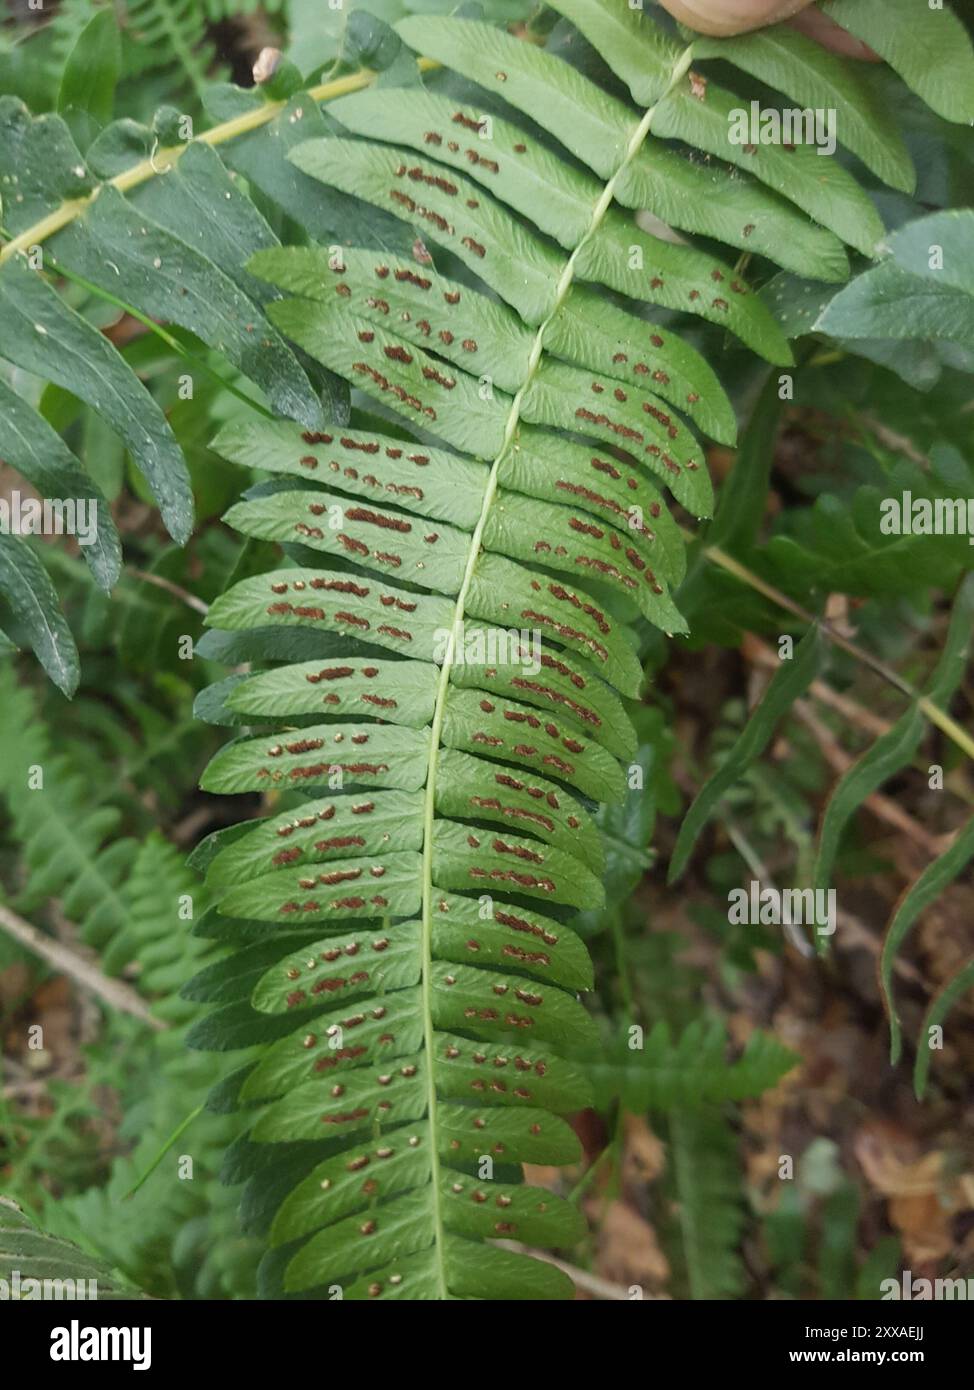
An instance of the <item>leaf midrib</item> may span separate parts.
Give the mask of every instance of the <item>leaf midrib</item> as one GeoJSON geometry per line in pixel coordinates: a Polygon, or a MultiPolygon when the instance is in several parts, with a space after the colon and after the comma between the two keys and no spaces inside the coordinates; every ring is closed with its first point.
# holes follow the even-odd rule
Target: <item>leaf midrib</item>
{"type": "Polygon", "coordinates": [[[447,1300],[439,1153],[436,1116],[437,1101],[434,1068],[434,1027],[432,1014],[433,846],[437,772],[446,702],[457,644],[461,641],[467,601],[480,553],[483,535],[499,483],[499,468],[512,444],[519,425],[523,400],[533,381],[542,358],[545,333],[565,301],[572,286],[578,257],[598,230],[613,201],[615,186],[643,146],[658,106],[680,82],[692,64],[693,44],[681,53],[664,91],[653,106],[647,109],[631,137],[621,162],[605,185],[593,209],[589,227],[568,258],[557,283],[552,307],[535,334],[523,382],[512,400],[500,448],[492,462],[483,495],[480,514],[470,540],[467,562],[457,597],[450,640],[440,675],[430,733],[430,750],[424,802],[423,827],[421,949],[421,1001],[427,1069],[427,1097],[435,1235],[436,1273],[439,1297],[447,1300]]]}

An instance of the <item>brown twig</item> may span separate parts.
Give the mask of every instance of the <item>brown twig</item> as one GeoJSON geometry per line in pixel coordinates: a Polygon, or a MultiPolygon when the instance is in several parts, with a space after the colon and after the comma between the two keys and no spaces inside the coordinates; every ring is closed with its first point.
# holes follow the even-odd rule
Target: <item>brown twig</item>
{"type": "Polygon", "coordinates": [[[929,457],[917,449],[912,441],[906,436],[893,430],[867,413],[859,417],[861,423],[867,427],[886,448],[905,457],[928,473],[930,469],[929,457]]]}
{"type": "MultiPolygon", "coordinates": [[[[852,724],[875,736],[879,737],[889,732],[893,726],[886,720],[874,714],[857,702],[837,692],[825,682],[817,679],[809,686],[809,692],[816,700],[839,713],[852,724]]],[[[744,654],[747,659],[769,670],[780,670],[781,661],[773,649],[752,634],[746,634],[743,645],[744,654]]]]}
{"type": "MultiPolygon", "coordinates": [[[[872,654],[852,641],[831,623],[807,610],[717,546],[705,546],[702,554],[709,560],[811,627],[815,625],[828,640],[871,669],[885,681],[913,701],[924,716],[945,734],[974,762],[974,738],[945,710],[915,688],[894,670],[872,654]]],[[[683,532],[689,540],[695,539],[690,532],[683,532]]]]}
{"type": "MultiPolygon", "coordinates": [[[[951,837],[933,835],[896,803],[881,793],[875,792],[866,798],[863,804],[879,819],[908,836],[932,857],[936,857],[944,851],[951,837]]],[[[794,703],[793,711],[811,732],[830,767],[841,777],[855,761],[838,743],[829,729],[818,717],[807,701],[800,699],[794,703]]]]}
{"type": "Polygon", "coordinates": [[[171,594],[195,611],[205,616],[209,612],[209,607],[205,602],[164,577],[126,566],[124,572],[132,577],[155,586],[171,594]]]}
{"type": "Polygon", "coordinates": [[[4,906],[0,904],[0,927],[22,946],[43,959],[56,970],[72,979],[82,988],[95,995],[112,1008],[135,1017],[156,1031],[164,1031],[169,1025],[153,1015],[140,995],[123,981],[113,979],[103,974],[96,964],[82,956],[74,949],[46,935],[4,906]]]}

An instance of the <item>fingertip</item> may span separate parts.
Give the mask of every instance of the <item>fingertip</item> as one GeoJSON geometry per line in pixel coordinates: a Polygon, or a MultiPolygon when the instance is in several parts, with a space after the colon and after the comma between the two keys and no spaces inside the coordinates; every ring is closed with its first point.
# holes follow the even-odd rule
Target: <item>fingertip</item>
{"type": "Polygon", "coordinates": [[[721,37],[727,37],[788,19],[810,4],[813,0],[660,0],[661,4],[679,21],[700,33],[721,37]]]}
{"type": "Polygon", "coordinates": [[[879,62],[880,58],[868,45],[836,24],[829,16],[816,9],[811,9],[792,18],[792,23],[794,27],[832,51],[841,55],[864,61],[879,62]]]}

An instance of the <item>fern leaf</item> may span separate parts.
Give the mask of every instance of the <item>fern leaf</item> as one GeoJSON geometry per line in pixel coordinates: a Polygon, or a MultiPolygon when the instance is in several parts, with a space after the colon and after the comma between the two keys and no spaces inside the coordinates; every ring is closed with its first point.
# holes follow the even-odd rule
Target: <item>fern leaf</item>
{"type": "Polygon", "coordinates": [[[121,547],[117,531],[106,499],[84,472],[78,460],[53,428],[19,396],[0,381],[0,409],[4,422],[4,460],[37,488],[43,496],[82,499],[95,506],[97,514],[96,533],[91,544],[84,547],[85,558],[97,583],[108,591],[117,579],[121,563],[121,547]]]}
{"type": "Polygon", "coordinates": [[[675,1111],[669,1129],[673,1187],[690,1297],[696,1300],[741,1298],[745,1284],[744,1269],[739,1250],[744,1221],[741,1168],[735,1133],[720,1110],[675,1111]]]}
{"type": "Polygon", "coordinates": [[[95,133],[111,120],[121,61],[121,47],[114,14],[107,9],[95,13],[80,35],[66,62],[59,87],[57,105],[82,148],[86,147],[95,133]]]}
{"type": "MultiPolygon", "coordinates": [[[[436,164],[400,149],[331,139],[294,148],[289,158],[306,173],[392,212],[404,210],[420,235],[433,235],[534,326],[542,324],[563,301],[554,299],[561,264],[553,252],[467,177],[439,175],[436,164]],[[422,187],[421,202],[412,196],[415,187],[422,187]]],[[[669,244],[641,232],[619,214],[606,211],[595,230],[574,248],[574,270],[578,277],[602,283],[638,299],[692,312],[734,330],[756,351],[787,362],[791,356],[763,302],[752,296],[730,267],[691,248],[669,244]],[[645,269],[630,269],[633,247],[640,249],[645,269]],[[727,281],[731,298],[715,292],[715,282],[727,281]]]]}
{"type": "Polygon", "coordinates": [[[918,708],[914,705],[849,768],[835,788],[823,814],[814,872],[816,886],[823,887],[830,882],[843,831],[858,808],[882,784],[912,762],[925,732],[925,722],[918,708]]]}
{"type": "Polygon", "coordinates": [[[105,969],[137,968],[136,985],[169,1030],[146,1039],[142,1035],[126,1050],[133,1069],[134,1102],[128,1108],[121,1138],[132,1148],[115,1159],[106,1184],[50,1203],[44,1213],[45,1224],[54,1232],[77,1239],[155,1296],[182,1297],[252,1296],[255,1267],[262,1245],[242,1233],[238,1217],[239,1195],[220,1185],[218,1177],[223,1150],[240,1132],[240,1117],[203,1112],[186,1130],[179,1149],[193,1160],[193,1181],[184,1181],[175,1172],[176,1155],[164,1151],[196,1103],[201,1104],[221,1072],[217,1059],[184,1049],[186,1026],[199,1012],[182,988],[194,970],[212,971],[223,963],[203,964],[222,951],[204,937],[184,936],[180,911],[189,901],[198,915],[206,906],[196,877],[183,865],[180,854],[158,834],[150,835],[137,849],[121,889],[126,915],[103,944],[102,962],[105,969]],[[144,1182],[140,1181],[162,1152],[163,1158],[144,1182]]]}
{"type": "Polygon", "coordinates": [[[817,498],[813,507],[770,538],[767,548],[777,574],[788,576],[789,592],[813,595],[830,590],[871,597],[914,593],[918,582],[950,588],[972,565],[971,550],[964,535],[940,536],[935,558],[921,535],[895,535],[884,531],[883,499],[903,496],[905,491],[934,515],[937,508],[952,507],[957,499],[971,495],[971,470],[952,450],[933,447],[929,473],[920,474],[909,461],[899,461],[879,483],[858,487],[847,497],[827,493],[817,498]]]}
{"type": "MultiPolygon", "coordinates": [[[[974,855],[974,818],[962,828],[947,851],[931,863],[911,886],[896,908],[885,935],[880,962],[880,981],[889,1021],[891,1062],[895,1065],[899,1060],[902,1048],[902,1030],[893,995],[893,973],[895,960],[910,930],[923,911],[935,901],[966,867],[974,855]]],[[[921,1035],[918,1057],[925,1051],[926,1026],[921,1035]]],[[[953,991],[955,981],[947,988],[953,991]]]]}
{"type": "Polygon", "coordinates": [[[40,1298],[42,1286],[50,1281],[53,1291],[42,1296],[62,1298],[69,1294],[73,1297],[118,1300],[129,1300],[140,1297],[138,1291],[119,1278],[111,1267],[88,1256],[74,1244],[41,1230],[12,1199],[0,1196],[0,1274],[9,1290],[12,1279],[20,1298],[40,1298]]]}
{"type": "MultiPolygon", "coordinates": [[[[227,1175],[256,1179],[264,1148],[329,1139],[337,1147],[288,1171],[292,1189],[274,1219],[264,1287],[322,1293],[338,1282],[345,1297],[556,1296],[561,1282],[475,1240],[502,1234],[554,1244],[574,1229],[559,1204],[481,1172],[521,1162],[572,1162],[579,1146],[561,1116],[584,1100],[584,1081],[564,1054],[596,1035],[575,996],[591,979],[583,943],[562,915],[600,905],[603,856],[589,805],[621,801],[635,740],[619,698],[637,694],[641,678],[625,619],[638,612],[669,633],[685,628],[670,594],[686,566],[663,490],[700,517],[713,510],[703,454],[681,414],[730,438],[734,425],[710,370],[688,347],[596,293],[596,285],[720,323],[775,362],[791,353],[766,308],[731,269],[693,247],[663,243],[637,230],[612,202],[639,201],[647,158],[674,203],[692,183],[658,139],[661,129],[709,149],[732,97],[709,85],[707,110],[685,83],[694,54],[612,6],[607,39],[591,6],[571,4],[572,17],[624,78],[634,62],[615,43],[621,29],[638,26],[641,114],[612,99],[556,57],[473,20],[410,18],[398,27],[408,43],[491,92],[493,115],[415,87],[343,97],[334,113],[354,136],[280,134],[296,171],[285,196],[309,227],[315,186],[355,198],[384,215],[354,246],[260,250],[246,269],[290,295],[267,305],[276,328],[396,420],[395,433],[253,421],[226,427],[215,444],[228,458],[275,475],[228,514],[238,530],[285,546],[288,566],[236,584],[210,608],[209,626],[240,635],[234,653],[270,652],[288,665],[240,675],[211,702],[224,718],[279,718],[285,731],[246,731],[212,760],[202,784],[213,791],[269,790],[288,799],[258,826],[214,838],[198,855],[218,908],[203,930],[239,945],[238,965],[217,966],[189,987],[222,1005],[192,1031],[195,1047],[263,1047],[238,1094],[256,1112],[248,1141],[236,1150],[227,1175]],[[445,249],[465,268],[452,280],[421,259],[389,255],[371,229],[394,220],[445,249]],[[508,628],[515,644],[502,661],[460,650],[467,624],[496,641],[508,628]],[[571,171],[517,114],[555,135],[591,172],[571,171]],[[320,655],[264,637],[275,627],[323,638],[320,655]],[[535,673],[516,669],[539,640],[535,673]]],[[[759,160],[767,227],[787,228],[813,210],[822,273],[843,274],[841,241],[872,251],[880,229],[863,194],[841,169],[782,157],[759,160]]],[[[743,1096],[791,1063],[758,1042],[728,1072],[721,1038],[691,1034],[679,1041],[684,1079],[650,1085],[657,1097],[706,1099],[719,1081],[743,1096]]],[[[739,1284],[737,1187],[722,1164],[686,1187],[693,1209],[712,1203],[725,1259],[713,1286],[725,1292],[739,1284]]],[[[818,660],[814,635],[787,671],[737,757],[747,762],[818,660]]],[[[654,1037],[661,1066],[670,1042],[654,1037]]]]}
{"type": "Polygon", "coordinates": [[[914,1089],[918,1100],[922,1100],[926,1091],[932,1057],[932,1031],[941,1027],[957,1000],[974,986],[974,959],[971,959],[940,992],[932,1002],[923,1020],[914,1070],[914,1089]]]}
{"type": "Polygon", "coordinates": [[[51,41],[57,76],[59,78],[69,57],[84,30],[99,11],[98,0],[63,0],[49,21],[51,41]]]}
{"type": "Polygon", "coordinates": [[[251,302],[208,260],[150,220],[112,188],[104,189],[87,214],[54,240],[56,263],[122,297],[148,316],[167,317],[219,349],[266,392],[268,398],[283,415],[293,415],[311,426],[319,421],[319,406],[309,382],[301,392],[293,383],[303,375],[292,354],[261,321],[251,302]]]}
{"type": "Polygon", "coordinates": [[[639,1052],[630,1051],[628,1046],[614,1048],[607,1057],[603,1054],[586,1068],[597,1086],[601,1099],[620,1099],[627,1110],[636,1113],[646,1110],[688,1110],[726,1100],[739,1100],[756,1096],[774,1086],[796,1063],[798,1058],[770,1035],[754,1032],[741,1055],[731,1063],[726,1059],[727,1041],[726,1030],[718,1023],[700,1021],[689,1025],[679,1037],[673,1038],[666,1022],[656,1024],[639,1052]]]}
{"type": "Polygon", "coordinates": [[[202,92],[213,57],[213,47],[205,42],[206,10],[193,0],[126,0],[128,31],[134,43],[137,66],[143,70],[178,64],[196,91],[202,92]]]}
{"type": "Polygon", "coordinates": [[[821,7],[830,18],[874,49],[932,109],[947,120],[970,124],[974,119],[974,94],[969,81],[974,52],[970,37],[962,22],[949,9],[924,7],[919,9],[908,0],[822,0],[821,7]]]}
{"type": "Polygon", "coordinates": [[[45,732],[35,719],[33,704],[26,692],[18,688],[9,662],[0,669],[0,685],[4,705],[2,778],[0,790],[6,802],[16,838],[20,841],[28,882],[19,900],[26,911],[50,898],[61,896],[66,915],[81,926],[84,939],[96,946],[121,931],[127,916],[120,889],[134,851],[133,842],[123,839],[109,840],[117,828],[121,814],[111,806],[89,813],[87,780],[75,772],[67,758],[54,754],[45,732]],[[40,769],[44,782],[31,785],[31,769],[40,769]]]}
{"type": "Polygon", "coordinates": [[[0,274],[0,336],[7,361],[57,383],[89,401],[128,445],[157,498],[163,519],[173,538],[184,542],[190,530],[192,502],[185,462],[162,411],[113,347],[75,311],[36,273],[14,261],[0,274]]]}
{"type": "MultiPolygon", "coordinates": [[[[258,875],[218,890],[220,912],[233,917],[308,925],[374,916],[395,926],[306,942],[266,971],[249,996],[258,1013],[306,1012],[317,995],[350,1000],[326,1027],[340,1037],[372,1015],[387,1031],[338,1049],[343,1078],[327,1099],[316,1079],[301,1081],[320,1033],[285,1036],[243,1087],[266,1102],[251,1134],[256,1143],[313,1140],[325,1124],[348,1136],[371,1129],[373,1116],[392,1128],[389,1158],[403,1144],[405,1195],[375,1177],[304,1224],[327,1226],[289,1259],[285,1289],[316,1287],[341,1279],[345,1298],[403,1291],[408,1296],[559,1296],[564,1282],[497,1251],[484,1263],[469,1237],[520,1232],[506,1188],[490,1188],[506,1219],[470,1216],[458,1165],[484,1154],[565,1162],[578,1152],[572,1132],[543,1106],[563,1110],[573,1090],[556,1050],[595,1032],[571,991],[588,977],[570,962],[579,949],[569,929],[527,915],[520,901],[534,898],[577,908],[600,906],[604,895],[591,867],[602,862],[589,814],[565,787],[599,800],[620,798],[625,783],[615,757],[577,725],[578,702],[565,722],[519,701],[452,685],[456,641],[466,620],[539,624],[618,689],[635,690],[639,672],[605,605],[530,568],[540,549],[523,549],[524,526],[544,524],[536,501],[498,487],[497,474],[521,425],[577,428],[572,367],[542,361],[544,326],[567,298],[574,274],[501,207],[464,180],[470,220],[449,228],[462,257],[494,264],[479,236],[505,248],[498,269],[480,272],[534,332],[513,392],[481,392],[460,365],[448,375],[418,346],[344,307],[352,292],[342,278],[336,304],[317,298],[275,304],[272,317],[304,349],[463,453],[491,460],[490,468],[469,465],[470,500],[453,491],[449,504],[464,527],[443,520],[447,459],[416,457],[417,486],[400,486],[404,450],[388,437],[341,437],[341,453],[392,460],[385,470],[398,510],[348,505],[342,493],[282,491],[241,504],[229,519],[249,533],[352,559],[366,571],[282,571],[236,586],[208,615],[214,625],[300,619],[372,640],[406,656],[421,698],[398,702],[395,662],[358,674],[355,663],[321,671],[332,708],[370,693],[375,714],[395,722],[304,726],[296,739],[244,739],[217,756],[203,779],[209,788],[326,782],[338,742],[342,784],[372,788],[353,833],[313,837],[314,869],[295,866],[309,840],[289,838],[342,805],[304,807],[273,833],[289,841],[263,874],[270,834],[261,826],[259,850],[241,837],[216,854],[210,869],[246,858],[258,875]],[[370,819],[382,795],[423,792],[421,846],[404,851],[403,830],[385,831],[370,819]],[[524,1083],[480,1080],[478,1067],[511,1067],[506,1040],[527,1030],[542,1053],[513,1059],[524,1083]],[[386,1000],[417,989],[421,1030],[388,1031],[386,1000]],[[455,912],[462,920],[463,952],[437,926],[455,912]],[[487,914],[455,890],[489,889],[487,914]],[[486,1108],[446,1103],[472,1092],[495,1100],[486,1108]],[[363,1224],[358,1215],[375,1191],[389,1195],[363,1224]],[[296,604],[272,596],[310,588],[316,601],[296,604]],[[477,828],[492,815],[510,820],[502,833],[477,828]],[[317,523],[332,507],[343,519],[335,529],[317,523]],[[445,653],[432,640],[445,629],[452,637],[445,653]],[[415,499],[425,520],[417,527],[408,518],[415,499]],[[362,959],[359,969],[338,968],[347,957],[362,959]],[[563,932],[572,949],[557,951],[563,932]]],[[[630,399],[618,386],[608,424],[640,434],[669,477],[700,473],[702,457],[653,397],[635,415],[616,410],[630,399]]],[[[305,170],[330,179],[339,167],[347,191],[379,197],[395,153],[331,140],[296,152],[305,170]]],[[[599,551],[576,555],[639,594],[640,578],[656,597],[642,609],[673,628],[680,620],[657,576],[615,532],[631,577],[599,551]]],[[[552,1202],[524,1197],[524,1229],[556,1241],[567,1227],[552,1202]]],[[[469,293],[410,272],[393,282],[413,306],[469,293]]],[[[474,303],[472,328],[459,313],[456,333],[479,350],[475,332],[495,333],[505,316],[474,303]]],[[[308,434],[296,467],[314,475],[334,438],[308,434]]],[[[360,468],[334,463],[335,481],[360,491],[360,468]]],[[[295,283],[284,252],[256,264],[295,283]]],[[[453,198],[459,185],[430,173],[435,190],[453,198]]],[[[237,453],[257,443],[247,429],[229,440],[237,453]]],[[[597,199],[589,231],[596,233],[606,209],[597,199]]],[[[422,218],[441,217],[425,192],[422,218]]],[[[409,214],[417,205],[406,195],[391,203],[409,214]]],[[[281,692],[281,675],[253,677],[281,692]]],[[[247,680],[228,697],[247,702],[247,680]]],[[[263,438],[280,457],[281,435],[263,438]]],[[[692,495],[699,511],[710,505],[705,493],[692,495]]],[[[555,648],[546,657],[567,671],[555,648]]]]}
{"type": "Polygon", "coordinates": [[[386,252],[408,255],[414,239],[400,220],[363,205],[334,188],[327,188],[304,174],[286,158],[292,147],[331,132],[335,125],[307,91],[296,93],[280,111],[262,101],[261,97],[232,88],[212,90],[209,95],[210,109],[222,120],[251,119],[257,127],[250,132],[246,128],[220,151],[228,167],[240,174],[294,222],[304,235],[324,245],[349,241],[348,228],[355,227],[355,241],[362,246],[380,248],[386,252]],[[271,118],[261,125],[256,123],[271,111],[271,118]]]}
{"type": "Polygon", "coordinates": [[[688,72],[680,83],[666,90],[664,77],[681,48],[639,11],[611,7],[611,23],[598,0],[557,0],[555,7],[571,19],[629,87],[634,99],[642,105],[657,104],[653,122],[655,135],[677,139],[742,167],[864,254],[875,257],[885,229],[870,200],[840,163],[822,158],[812,146],[800,143],[788,149],[776,144],[748,145],[728,141],[734,113],[742,109],[740,97],[696,73],[688,72]]]}
{"type": "MultiPolygon", "coordinates": [[[[277,411],[309,426],[344,417],[346,407],[330,372],[284,344],[282,331],[340,372],[363,318],[394,336],[373,348],[423,347],[417,326],[427,322],[447,361],[469,370],[464,342],[478,342],[478,372],[513,397],[525,383],[518,424],[562,427],[582,371],[603,407],[589,411],[589,435],[608,445],[629,437],[636,414],[656,472],[697,516],[708,514],[711,496],[696,448],[671,406],[722,442],[735,437],[731,411],[707,364],[672,335],[592,291],[599,284],[638,303],[692,313],[729,330],[774,363],[791,362],[786,338],[765,305],[730,267],[695,246],[671,244],[633,226],[631,209],[649,209],[670,226],[832,281],[848,274],[844,243],[872,255],[881,231],[868,199],[839,162],[808,149],[733,146],[725,124],[738,97],[709,78],[708,61],[725,61],[801,100],[824,87],[835,102],[849,147],[894,188],[908,187],[909,163],[849,66],[783,27],[733,41],[694,39],[683,49],[648,16],[613,1],[566,0],[561,9],[649,110],[645,116],[551,53],[479,21],[413,16],[398,25],[404,41],[468,79],[459,102],[439,73],[423,88],[403,51],[372,92],[361,74],[340,81],[332,116],[307,92],[280,104],[228,87],[210,89],[206,99],[224,124],[187,144],[172,110],[161,111],[150,129],[127,120],[107,126],[83,159],[60,117],[33,119],[11,98],[0,104],[0,176],[18,184],[4,211],[14,242],[0,250],[0,326],[8,360],[73,392],[118,433],[146,474],[173,535],[182,540],[190,523],[186,472],[165,419],[114,348],[61,302],[37,265],[36,251],[50,243],[49,261],[123,309],[184,327],[223,354],[263,390],[277,411]],[[274,258],[277,239],[245,190],[228,178],[232,170],[315,241],[408,255],[417,231],[448,248],[517,314],[466,291],[467,333],[455,332],[463,313],[414,316],[407,302],[378,324],[365,260],[350,264],[348,317],[320,316],[301,301],[328,302],[305,280],[313,263],[244,262],[254,251],[274,258]],[[276,303],[263,274],[301,295],[299,303],[276,303]],[[571,275],[558,293],[564,260],[535,226],[570,252],[571,275]],[[540,326],[543,356],[526,374],[523,361],[540,326]],[[673,428],[681,435],[670,450],[658,437],[673,428]],[[481,110],[472,81],[480,84],[490,114],[481,110]],[[367,138],[334,139],[336,128],[367,138]],[[387,81],[405,82],[389,100],[387,81]],[[689,475],[676,479],[667,456],[689,475]]],[[[179,0],[131,0],[128,33],[153,60],[180,61],[199,86],[210,57],[198,47],[209,11],[179,0]]],[[[892,58],[934,106],[944,107],[942,89],[918,79],[906,36],[915,26],[917,49],[949,56],[953,87],[964,87],[974,62],[957,21],[946,12],[910,17],[898,0],[886,45],[892,58]]],[[[461,376],[445,416],[471,414],[467,437],[455,420],[454,447],[493,461],[507,405],[473,397],[461,376]]],[[[36,457],[8,427],[0,440],[43,480],[36,457]]],[[[105,553],[87,557],[108,583],[114,567],[111,528],[105,525],[105,553]]],[[[597,486],[574,495],[610,511],[620,499],[597,486]]],[[[547,500],[541,469],[529,484],[521,467],[517,492],[547,500]]],[[[671,631],[683,630],[663,596],[651,618],[671,631]]],[[[62,7],[64,18],[87,24],[93,11],[87,3],[62,7]]],[[[677,560],[663,578],[678,583],[682,559],[677,560]]],[[[508,453],[504,472],[526,461],[508,453]]],[[[896,277],[889,261],[872,273],[896,277]]],[[[122,71],[133,71],[130,43],[122,71]]]]}
{"type": "MultiPolygon", "coordinates": [[[[814,870],[815,887],[824,888],[829,884],[844,829],[857,809],[879,786],[911,763],[925,733],[926,721],[921,703],[917,701],[846,772],[835,787],[823,814],[814,870]]],[[[974,576],[967,576],[955,600],[947,635],[938,664],[929,681],[927,698],[936,705],[947,705],[964,677],[974,629],[974,576]]]]}
{"type": "Polygon", "coordinates": [[[4,532],[0,534],[0,592],[14,611],[26,634],[26,639],[52,681],[68,698],[75,692],[80,676],[80,663],[76,645],[58,603],[57,593],[39,558],[23,538],[4,532]]]}
{"type": "Polygon", "coordinates": [[[671,861],[669,881],[674,882],[683,872],[697,838],[721,798],[767,745],[779,720],[814,679],[821,659],[821,641],[817,629],[812,628],[795,651],[794,657],[775,676],[739,738],[718,770],[703,787],[684,818],[671,861]]]}
{"type": "MultiPolygon", "coordinates": [[[[598,181],[558,162],[524,130],[496,116],[482,116],[477,108],[418,90],[402,93],[395,112],[376,90],[338,99],[330,108],[349,130],[428,152],[453,168],[463,170],[564,245],[572,248],[587,230],[587,214],[601,190],[598,181]]],[[[615,184],[615,196],[624,206],[651,211],[666,224],[775,257],[781,264],[832,279],[845,280],[849,264],[839,242],[829,233],[812,225],[759,185],[714,166],[697,165],[660,146],[639,151],[615,184]]],[[[598,175],[612,172],[605,159],[605,139],[621,145],[632,132],[632,116],[628,108],[586,83],[593,118],[605,122],[598,142],[574,150],[598,175]]],[[[538,93],[533,102],[520,101],[521,110],[560,139],[563,129],[538,93]]],[[[556,73],[565,66],[555,61],[556,73]]]]}
{"type": "Polygon", "coordinates": [[[779,25],[730,39],[712,40],[697,38],[694,47],[698,58],[717,58],[730,63],[809,109],[825,107],[835,111],[835,132],[841,144],[863,162],[883,183],[911,195],[915,190],[916,173],[907,147],[853,66],[843,62],[835,54],[789,25],[779,25]]]}

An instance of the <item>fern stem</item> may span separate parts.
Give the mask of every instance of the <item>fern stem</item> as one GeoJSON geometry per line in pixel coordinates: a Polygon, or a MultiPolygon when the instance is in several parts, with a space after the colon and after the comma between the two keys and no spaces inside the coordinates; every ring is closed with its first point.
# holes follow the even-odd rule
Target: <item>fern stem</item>
{"type": "Polygon", "coordinates": [[[126,573],[135,579],[162,589],[177,598],[187,606],[205,617],[209,610],[209,605],[180,586],[162,576],[131,567],[124,567],[126,573]]]}
{"type": "MultiPolygon", "coordinates": [[[[124,193],[172,170],[189,143],[153,151],[150,156],[98,186],[91,194],[83,198],[68,200],[0,248],[0,267],[15,255],[42,243],[83,214],[97,198],[102,187],[111,186],[124,193]]],[[[259,128],[277,117],[289,104],[282,100],[272,102],[228,120],[194,137],[203,143],[216,146],[259,128]]],[[[309,89],[308,96],[321,103],[367,86],[377,75],[370,69],[363,70],[309,89]]],[[[417,63],[421,71],[441,66],[433,60],[420,58],[417,63]]]]}
{"type": "Polygon", "coordinates": [[[614,1158],[613,1148],[611,1144],[607,1144],[598,1156],[588,1167],[568,1193],[565,1200],[577,1206],[602,1168],[614,1158]]]}
{"type": "MultiPolygon", "coordinates": [[[[880,660],[847,638],[826,621],[814,615],[717,546],[704,547],[704,556],[782,608],[809,624],[817,623],[823,634],[834,644],[871,669],[884,680],[916,703],[921,713],[945,734],[970,759],[974,762],[974,737],[938,705],[880,660]]],[[[685,533],[691,541],[695,538],[685,533]]]]}
{"type": "Polygon", "coordinates": [[[140,1175],[131,1189],[123,1195],[126,1201],[134,1197],[162,1161],[173,1145],[205,1109],[205,1103],[201,1103],[192,1110],[170,1135],[145,1171],[140,1175]]]}
{"type": "Polygon", "coordinates": [[[467,561],[457,597],[450,637],[437,688],[435,708],[431,725],[427,780],[424,799],[422,914],[422,1004],[425,1050],[429,1063],[427,1077],[436,1238],[440,1255],[438,1269],[441,1297],[448,1297],[443,1258],[443,1229],[439,1190],[439,1159],[435,1131],[434,1031],[432,1013],[433,835],[435,812],[436,781],[442,729],[457,643],[461,640],[467,600],[481,550],[483,535],[499,482],[499,468],[513,444],[519,427],[523,401],[542,360],[545,335],[552,321],[559,312],[573,284],[578,257],[599,228],[613,200],[615,186],[644,143],[659,103],[682,79],[691,65],[692,45],[683,52],[659,101],[645,112],[629,142],[623,158],[594,205],[589,227],[567,260],[558,281],[551,310],[537,330],[522,383],[512,400],[499,450],[492,463],[484,491],[480,514],[470,541],[467,561]]]}
{"type": "Polygon", "coordinates": [[[951,739],[974,762],[974,738],[951,716],[926,696],[919,696],[918,707],[925,717],[951,739]]]}

